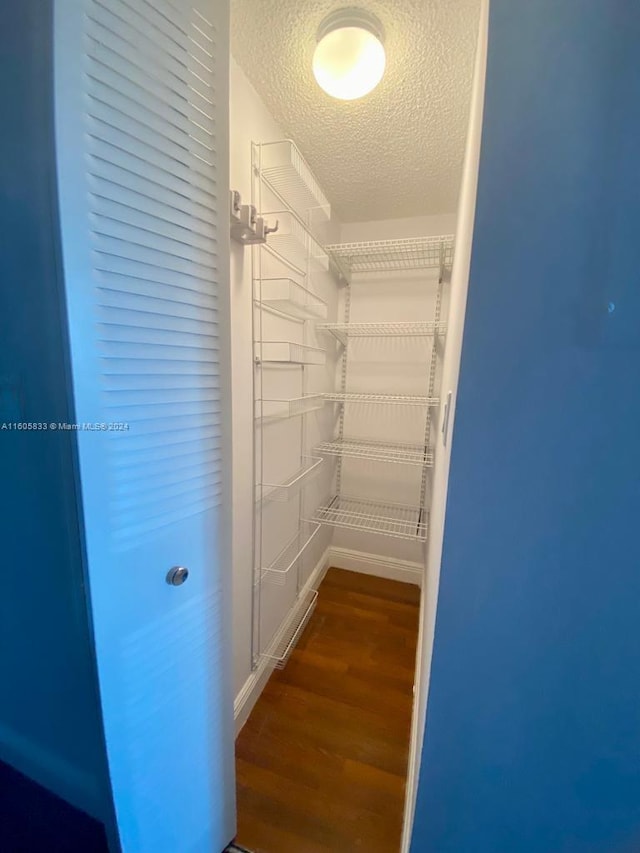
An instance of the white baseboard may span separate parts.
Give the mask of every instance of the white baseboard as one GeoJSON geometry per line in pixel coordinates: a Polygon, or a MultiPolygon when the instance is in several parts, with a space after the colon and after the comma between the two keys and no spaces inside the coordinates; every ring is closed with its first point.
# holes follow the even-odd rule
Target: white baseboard
{"type": "MultiPolygon", "coordinates": [[[[261,658],[256,669],[248,677],[235,699],[234,706],[235,732],[237,736],[247,720],[266,684],[273,670],[273,662],[266,658],[261,658]]],[[[330,549],[327,548],[313,570],[301,592],[303,594],[310,589],[317,589],[323,578],[329,565],[329,557],[330,549]]]]}
{"type": "Polygon", "coordinates": [[[338,568],[374,576],[409,583],[421,587],[424,574],[424,567],[419,563],[371,554],[350,549],[331,546],[328,550],[328,565],[338,568]]]}
{"type": "Polygon", "coordinates": [[[249,676],[235,698],[234,707],[235,735],[237,736],[246,722],[253,708],[264,688],[273,670],[272,662],[266,658],[262,658],[259,662],[257,667],[249,676]]]}

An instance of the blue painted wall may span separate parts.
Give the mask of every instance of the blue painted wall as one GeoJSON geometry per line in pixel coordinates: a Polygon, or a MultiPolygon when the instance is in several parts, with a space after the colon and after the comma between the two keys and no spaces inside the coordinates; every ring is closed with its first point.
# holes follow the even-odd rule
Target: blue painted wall
{"type": "Polygon", "coordinates": [[[629,853],[640,850],[640,48],[640,3],[629,0],[492,0],[487,86],[476,225],[455,432],[429,706],[412,853],[629,853]]]}
{"type": "MultiPolygon", "coordinates": [[[[0,572],[0,758],[68,800],[104,819],[111,808],[91,636],[85,600],[80,529],[76,506],[72,433],[0,430],[0,522],[2,565],[0,572]]],[[[66,357],[67,346],[58,261],[52,122],[52,0],[22,0],[0,5],[0,245],[0,422],[65,422],[74,420],[68,391],[66,357]]],[[[3,842],[3,831],[19,832],[15,821],[0,821],[0,849],[9,849],[3,842]]],[[[16,814],[17,795],[3,789],[0,798],[16,814]]],[[[0,773],[0,784],[13,788],[10,774],[0,773]]]]}

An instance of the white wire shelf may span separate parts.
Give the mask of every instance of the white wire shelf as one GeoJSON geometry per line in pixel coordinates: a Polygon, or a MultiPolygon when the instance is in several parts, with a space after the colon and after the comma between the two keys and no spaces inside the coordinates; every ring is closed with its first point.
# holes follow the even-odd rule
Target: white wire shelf
{"type": "Polygon", "coordinates": [[[294,212],[289,210],[279,211],[268,211],[261,214],[268,222],[270,226],[278,222],[278,231],[269,234],[265,246],[282,261],[295,269],[301,274],[307,274],[308,262],[314,269],[329,270],[329,259],[327,254],[294,212]]]}
{"type": "Polygon", "coordinates": [[[267,422],[280,420],[304,415],[322,409],[326,401],[323,393],[303,395],[299,397],[283,399],[258,399],[255,403],[255,414],[256,420],[267,422]]]}
{"type": "Polygon", "coordinates": [[[278,585],[282,585],[286,582],[287,576],[304,554],[321,529],[321,524],[314,522],[303,521],[295,535],[287,544],[269,566],[262,569],[260,579],[278,585]]]}
{"type": "Polygon", "coordinates": [[[325,323],[317,324],[316,329],[331,333],[341,344],[346,345],[349,338],[369,338],[382,337],[415,338],[432,337],[436,335],[444,335],[446,331],[446,323],[431,322],[400,322],[378,323],[325,323]]]}
{"type": "Polygon", "coordinates": [[[345,403],[374,404],[382,404],[435,407],[439,405],[440,401],[438,397],[428,397],[408,395],[393,395],[348,393],[331,392],[323,394],[325,399],[332,402],[345,403]]]}
{"type": "Polygon", "coordinates": [[[261,304],[275,309],[290,316],[300,319],[322,319],[327,317],[327,303],[309,289],[289,278],[264,278],[260,281],[261,297],[261,304]]]}
{"type": "Polygon", "coordinates": [[[417,444],[383,442],[365,439],[343,438],[337,438],[332,441],[323,442],[316,446],[315,452],[342,457],[369,460],[377,462],[394,463],[415,466],[433,467],[434,457],[433,451],[417,444]]]}
{"type": "Polygon", "coordinates": [[[294,606],[284,626],[279,632],[274,642],[266,652],[262,653],[262,657],[272,661],[275,668],[283,669],[291,653],[313,613],[317,600],[318,590],[309,590],[302,594],[294,606]]]}
{"type": "Polygon", "coordinates": [[[323,365],[327,356],[323,349],[288,341],[263,341],[256,344],[256,361],[267,363],[284,363],[304,365],[323,365]]]}
{"type": "Polygon", "coordinates": [[[261,175],[265,181],[287,205],[293,208],[303,217],[310,213],[316,221],[326,221],[330,219],[331,213],[330,205],[301,153],[292,140],[281,140],[273,142],[257,144],[261,175]]]}
{"type": "Polygon", "coordinates": [[[424,542],[427,538],[428,526],[428,517],[425,510],[418,507],[396,504],[388,504],[340,495],[332,498],[330,502],[316,510],[312,520],[316,522],[340,528],[365,531],[400,539],[424,542]]]}
{"type": "Polygon", "coordinates": [[[349,280],[352,274],[449,267],[453,257],[453,234],[430,237],[352,243],[332,244],[325,247],[327,252],[349,280]]]}
{"type": "Polygon", "coordinates": [[[277,501],[284,502],[289,501],[298,495],[301,489],[318,473],[321,466],[324,461],[322,457],[303,457],[303,465],[283,483],[264,483],[258,486],[258,498],[264,501],[277,501]]]}

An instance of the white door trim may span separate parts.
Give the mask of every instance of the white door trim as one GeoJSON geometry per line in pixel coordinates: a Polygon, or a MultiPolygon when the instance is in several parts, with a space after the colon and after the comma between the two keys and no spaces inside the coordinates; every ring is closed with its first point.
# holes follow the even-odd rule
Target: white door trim
{"type": "Polygon", "coordinates": [[[441,398],[446,400],[448,391],[452,391],[448,421],[448,437],[445,446],[440,435],[437,445],[427,558],[427,571],[422,594],[414,698],[401,853],[410,853],[426,717],[444,531],[451,448],[451,439],[454,421],[471,259],[480,155],[486,73],[490,0],[481,0],[479,26],[469,124],[456,229],[455,251],[451,283],[451,297],[443,373],[441,398]]]}

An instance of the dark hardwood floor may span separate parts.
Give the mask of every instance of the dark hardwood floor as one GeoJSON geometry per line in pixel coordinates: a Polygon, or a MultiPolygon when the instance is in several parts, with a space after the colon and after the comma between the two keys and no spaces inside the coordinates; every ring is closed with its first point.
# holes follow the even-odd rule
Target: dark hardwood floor
{"type": "Polygon", "coordinates": [[[370,853],[399,853],[408,752],[420,594],[415,586],[331,568],[320,586],[317,607],[284,671],[275,671],[237,740],[238,843],[258,853],[339,853],[360,850],[370,853]]]}

